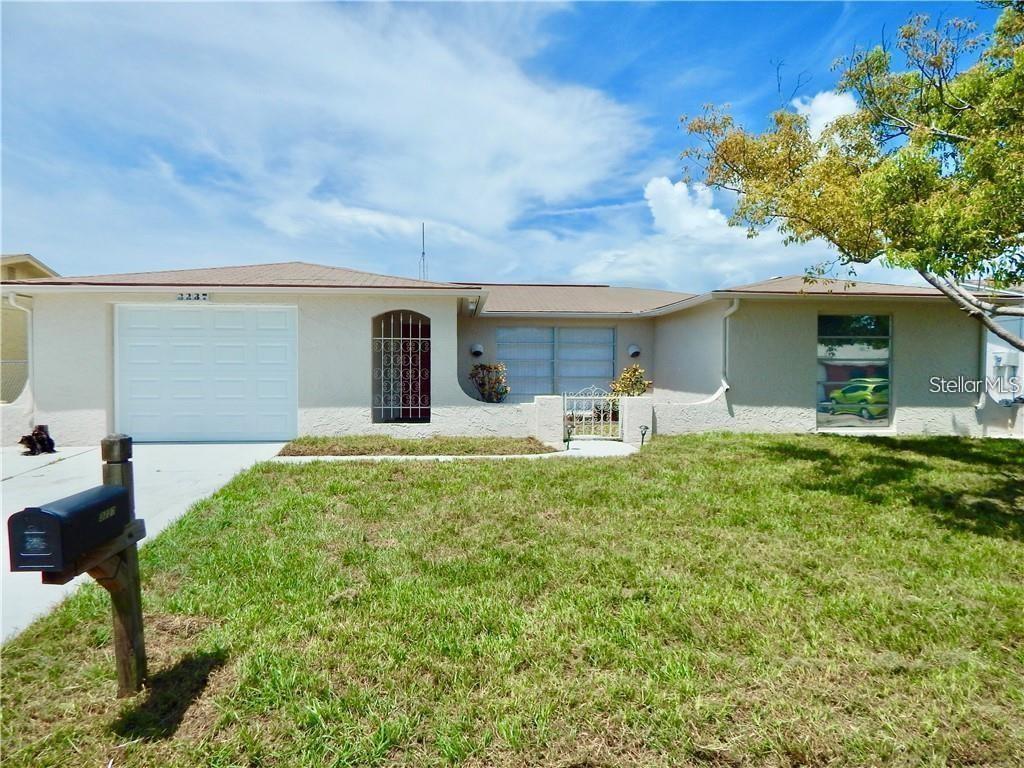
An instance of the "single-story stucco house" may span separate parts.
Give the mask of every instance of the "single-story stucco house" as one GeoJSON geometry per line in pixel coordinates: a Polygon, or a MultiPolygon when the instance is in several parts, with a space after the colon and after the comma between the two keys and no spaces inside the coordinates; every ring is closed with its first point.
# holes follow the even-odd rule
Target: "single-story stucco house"
{"type": "Polygon", "coordinates": [[[562,394],[607,385],[625,366],[638,362],[654,382],[649,395],[623,409],[622,439],[636,441],[641,424],[657,435],[716,429],[776,432],[846,431],[859,433],[1024,436],[1020,405],[1000,405],[974,386],[986,369],[986,334],[980,325],[931,288],[789,277],[700,294],[598,285],[526,285],[432,282],[298,262],[203,269],[4,281],[3,290],[31,315],[30,382],[17,402],[3,408],[5,445],[34,424],[47,424],[60,445],[94,444],[107,432],[125,432],[140,441],[284,440],[301,434],[500,435],[562,439],[562,394]],[[512,394],[502,404],[481,403],[468,374],[476,362],[505,363],[512,394]]]}

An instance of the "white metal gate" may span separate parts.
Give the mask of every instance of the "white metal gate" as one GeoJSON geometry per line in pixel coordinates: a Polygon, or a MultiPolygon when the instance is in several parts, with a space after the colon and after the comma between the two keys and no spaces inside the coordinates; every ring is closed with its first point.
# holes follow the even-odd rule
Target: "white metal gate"
{"type": "Polygon", "coordinates": [[[577,392],[563,394],[564,429],[567,439],[605,439],[622,440],[622,435],[619,414],[619,396],[595,386],[591,386],[577,392]]]}

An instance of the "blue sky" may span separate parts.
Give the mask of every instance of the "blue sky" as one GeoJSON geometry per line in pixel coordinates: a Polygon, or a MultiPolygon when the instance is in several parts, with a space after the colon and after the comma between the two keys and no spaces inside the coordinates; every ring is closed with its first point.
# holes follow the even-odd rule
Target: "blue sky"
{"type": "MultiPolygon", "coordinates": [[[[742,124],[759,128],[773,108],[798,108],[820,123],[850,106],[834,94],[833,58],[892,33],[912,12],[973,16],[988,30],[996,12],[965,3],[748,3],[455,5],[205,4],[5,4],[3,8],[3,251],[33,253],[66,275],[301,260],[407,275],[417,273],[420,221],[426,222],[431,279],[605,282],[699,290],[801,271],[829,254],[821,245],[785,247],[773,231],[752,240],[725,223],[729,198],[681,183],[680,151],[686,144],[677,119],[708,102],[729,102],[742,124]]],[[[873,265],[860,273],[866,279],[910,280],[873,265]]]]}

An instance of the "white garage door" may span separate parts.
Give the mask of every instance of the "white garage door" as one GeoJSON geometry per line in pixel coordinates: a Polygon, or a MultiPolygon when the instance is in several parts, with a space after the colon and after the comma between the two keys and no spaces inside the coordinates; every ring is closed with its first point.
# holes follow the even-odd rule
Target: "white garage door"
{"type": "Polygon", "coordinates": [[[116,428],[139,441],[232,441],[283,440],[293,438],[297,433],[296,314],[295,307],[120,305],[116,307],[116,428]]]}

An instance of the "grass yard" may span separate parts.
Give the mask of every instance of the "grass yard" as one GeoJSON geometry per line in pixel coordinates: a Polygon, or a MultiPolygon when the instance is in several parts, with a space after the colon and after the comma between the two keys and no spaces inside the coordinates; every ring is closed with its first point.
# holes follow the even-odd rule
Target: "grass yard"
{"type": "Polygon", "coordinates": [[[707,435],[659,439],[637,456],[609,460],[259,465],[195,509],[142,551],[152,688],[136,700],[115,700],[108,600],[98,588],[87,588],[3,648],[3,746],[5,766],[377,766],[962,765],[1020,766],[1024,761],[1024,451],[1018,441],[707,435]]]}
{"type": "Polygon", "coordinates": [[[279,456],[294,456],[417,455],[421,456],[470,455],[518,455],[548,453],[555,450],[533,438],[471,437],[436,436],[420,439],[402,439],[383,436],[366,435],[362,436],[316,437],[311,436],[296,438],[281,449],[279,456]]]}

